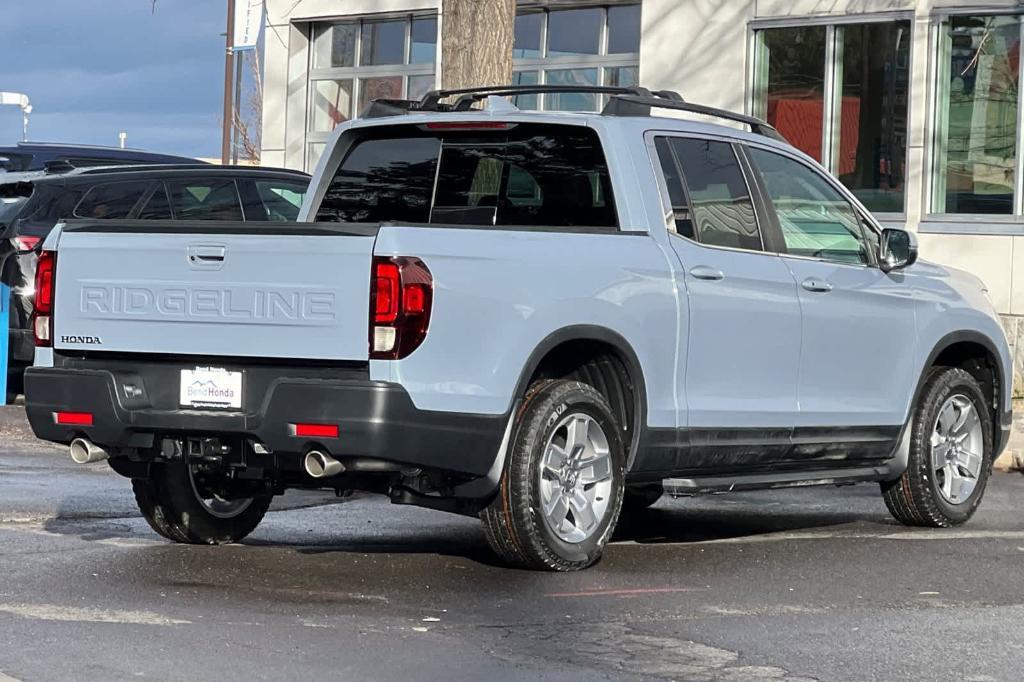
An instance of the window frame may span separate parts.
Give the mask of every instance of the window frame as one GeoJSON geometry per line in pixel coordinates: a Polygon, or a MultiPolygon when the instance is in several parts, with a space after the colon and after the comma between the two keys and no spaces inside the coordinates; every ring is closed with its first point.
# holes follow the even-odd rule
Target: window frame
{"type": "MultiPolygon", "coordinates": [[[[640,55],[639,46],[636,52],[628,53],[608,53],[609,29],[609,9],[614,7],[633,6],[642,6],[641,2],[616,2],[607,0],[603,3],[572,5],[528,6],[517,8],[516,16],[527,14],[543,14],[540,32],[540,53],[539,57],[523,58],[512,57],[513,81],[517,72],[532,72],[537,74],[537,84],[548,84],[547,72],[580,69],[597,69],[597,85],[606,85],[606,70],[610,68],[639,68],[640,55]],[[584,54],[548,57],[549,20],[551,12],[578,10],[600,9],[603,14],[599,38],[599,52],[595,55],[584,54]]],[[[547,94],[529,95],[536,98],[538,111],[553,111],[547,108],[547,94]]],[[[593,110],[598,112],[605,101],[605,97],[596,97],[597,107],[593,110]]]]}
{"type": "Polygon", "coordinates": [[[1018,66],[1018,90],[1015,150],[1013,212],[1006,214],[949,213],[937,210],[938,186],[942,179],[941,163],[944,156],[943,147],[949,142],[942,139],[944,124],[941,105],[944,96],[948,94],[948,78],[942,78],[948,71],[950,54],[946,49],[948,43],[945,36],[950,19],[960,17],[987,17],[1010,16],[1017,17],[1020,34],[1020,46],[1024,48],[1024,9],[1017,7],[998,8],[983,5],[971,7],[939,8],[930,13],[928,29],[928,56],[930,63],[927,73],[928,87],[924,139],[922,216],[917,231],[921,233],[958,235],[1024,235],[1024,91],[1024,65],[1018,66]]]}
{"type": "MultiPolygon", "coordinates": [[[[846,26],[904,21],[909,22],[907,113],[907,142],[904,153],[905,165],[910,166],[910,132],[913,127],[915,111],[915,41],[919,40],[913,9],[844,15],[827,15],[754,20],[748,23],[748,42],[749,50],[746,106],[749,114],[765,119],[767,68],[762,32],[771,29],[823,26],[826,32],[826,45],[824,77],[822,135],[822,165],[831,175],[837,171],[839,138],[837,132],[840,127],[843,66],[843,31],[846,26]]],[[[901,212],[875,212],[878,220],[896,223],[907,222],[911,187],[909,171],[904,179],[903,207],[901,212]]]]}
{"type": "Polygon", "coordinates": [[[758,149],[787,158],[803,166],[835,190],[850,206],[862,229],[871,229],[880,245],[882,229],[873,214],[865,208],[851,191],[829,173],[809,162],[799,154],[780,147],[744,140],[740,145],[747,159],[751,174],[755,179],[769,221],[779,240],[777,254],[781,257],[827,263],[831,265],[878,269],[880,254],[867,248],[870,263],[855,263],[789,253],[776,209],[773,202],[764,185],[760,170],[749,154],[749,149],[758,149]]]}
{"type": "MultiPolygon", "coordinates": [[[[777,223],[771,223],[766,212],[769,207],[764,204],[764,195],[759,182],[753,182],[753,169],[749,164],[741,140],[723,135],[705,134],[674,130],[652,129],[646,131],[644,137],[652,170],[656,179],[661,200],[664,226],[668,233],[699,247],[734,252],[770,255],[776,255],[775,247],[777,243],[768,233],[778,229],[777,223]],[[704,141],[722,142],[730,145],[748,190],[754,213],[755,222],[762,245],[760,250],[749,249],[705,243],[678,233],[675,227],[674,210],[666,179],[663,172],[655,142],[658,137],[694,139],[704,141]]],[[[691,199],[683,170],[670,146],[678,175],[692,215],[691,199]]],[[[699,233],[695,226],[694,232],[695,238],[699,233]]]]}

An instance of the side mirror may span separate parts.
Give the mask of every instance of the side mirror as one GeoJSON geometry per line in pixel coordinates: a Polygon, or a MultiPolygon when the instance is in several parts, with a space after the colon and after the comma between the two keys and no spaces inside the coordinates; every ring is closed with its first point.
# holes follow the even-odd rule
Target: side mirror
{"type": "Polygon", "coordinates": [[[879,265],[881,270],[887,273],[894,270],[905,268],[916,262],[918,255],[918,246],[916,236],[912,233],[901,229],[887,228],[882,231],[880,246],[880,260],[879,265]]]}

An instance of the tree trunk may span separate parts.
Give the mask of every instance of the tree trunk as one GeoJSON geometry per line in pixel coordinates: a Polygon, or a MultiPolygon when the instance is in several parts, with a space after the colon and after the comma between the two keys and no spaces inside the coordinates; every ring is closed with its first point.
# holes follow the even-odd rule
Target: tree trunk
{"type": "Polygon", "coordinates": [[[516,0],[442,0],[442,55],[441,82],[444,89],[510,84],[512,77],[512,53],[516,0]]]}

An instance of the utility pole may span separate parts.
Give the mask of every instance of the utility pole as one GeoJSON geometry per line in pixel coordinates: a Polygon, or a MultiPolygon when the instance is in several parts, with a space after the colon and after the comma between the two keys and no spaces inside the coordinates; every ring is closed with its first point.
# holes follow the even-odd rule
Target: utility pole
{"type": "Polygon", "coordinates": [[[227,25],[226,36],[224,98],[223,111],[223,125],[221,158],[222,164],[229,164],[231,160],[232,134],[234,121],[233,85],[232,81],[234,74],[234,51],[233,46],[235,10],[235,0],[227,0],[227,25]]]}

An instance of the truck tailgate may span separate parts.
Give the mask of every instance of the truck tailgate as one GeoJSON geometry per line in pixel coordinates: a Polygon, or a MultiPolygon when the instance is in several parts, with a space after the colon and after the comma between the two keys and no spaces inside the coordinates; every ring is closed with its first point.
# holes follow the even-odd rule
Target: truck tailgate
{"type": "Polygon", "coordinates": [[[368,226],[297,223],[191,223],[109,221],[105,223],[68,224],[60,236],[57,255],[54,331],[54,349],[305,359],[367,360],[370,272],[376,229],[368,226]]]}

